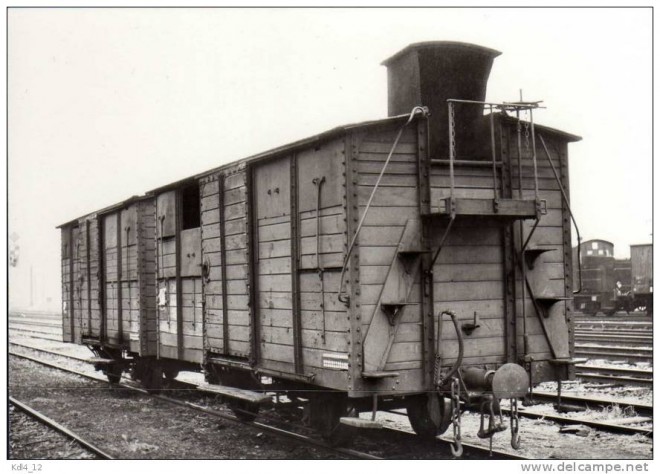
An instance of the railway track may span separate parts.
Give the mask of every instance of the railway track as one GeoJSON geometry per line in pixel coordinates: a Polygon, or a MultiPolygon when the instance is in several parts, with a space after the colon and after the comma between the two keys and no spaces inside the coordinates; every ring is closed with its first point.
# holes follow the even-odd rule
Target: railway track
{"type": "MultiPolygon", "coordinates": [[[[120,387],[151,396],[163,401],[195,410],[217,418],[249,426],[281,436],[292,438],[310,445],[328,450],[346,457],[357,459],[387,459],[382,457],[348,448],[334,448],[321,441],[309,436],[266,424],[258,421],[243,421],[232,415],[198,405],[189,401],[181,400],[159,394],[153,394],[144,389],[128,383],[119,383],[120,387]]],[[[29,360],[48,367],[67,372],[89,379],[107,383],[104,377],[94,374],[79,371],[23,354],[9,351],[9,355],[29,360]]],[[[464,455],[474,458],[484,458],[490,456],[488,449],[478,445],[463,442],[464,455]]],[[[390,428],[383,428],[381,431],[397,437],[408,442],[419,442],[419,438],[414,433],[390,428]]],[[[35,351],[67,358],[71,358],[80,361],[81,357],[75,357],[55,351],[32,347],[22,344],[15,344],[35,351]]],[[[504,451],[493,450],[492,457],[498,459],[516,459],[521,460],[526,458],[504,451]]],[[[181,386],[186,392],[196,392],[196,386],[182,382],[177,382],[177,386],[181,386]]],[[[438,440],[435,447],[441,446],[447,450],[451,442],[446,440],[438,440]]]]}
{"type": "Polygon", "coordinates": [[[639,346],[651,346],[653,338],[652,334],[648,335],[638,335],[624,334],[617,332],[612,332],[608,333],[604,332],[596,332],[576,331],[575,337],[576,342],[589,342],[607,344],[611,344],[636,347],[639,346]]]}
{"type": "MultiPolygon", "coordinates": [[[[623,402],[608,398],[570,394],[562,393],[561,399],[563,403],[569,404],[576,407],[595,410],[601,410],[609,407],[618,406],[623,410],[630,408],[639,416],[652,417],[653,413],[653,406],[649,404],[645,404],[633,402],[623,402]]],[[[533,392],[533,398],[535,402],[554,403],[558,400],[556,393],[538,391],[533,392]]]]}
{"type": "Polygon", "coordinates": [[[13,334],[20,337],[24,337],[36,339],[40,339],[59,342],[63,342],[61,335],[57,335],[50,332],[36,331],[9,327],[10,336],[13,334]]]}
{"type": "MultiPolygon", "coordinates": [[[[652,371],[646,370],[624,369],[611,369],[589,366],[577,366],[579,377],[586,381],[644,386],[652,385],[652,371]]],[[[651,349],[608,346],[598,346],[590,344],[576,344],[577,355],[588,354],[598,358],[612,358],[641,361],[647,361],[651,359],[651,349]]],[[[557,415],[540,414],[524,409],[519,412],[521,416],[535,419],[542,418],[553,421],[559,424],[580,423],[602,430],[617,433],[652,435],[652,430],[613,423],[596,422],[564,417],[557,415]]],[[[38,348],[23,344],[18,344],[12,343],[25,348],[38,351],[87,363],[86,359],[55,351],[38,348]]],[[[592,400],[581,397],[562,396],[564,402],[574,401],[578,398],[580,403],[590,407],[604,406],[603,400],[592,400]]],[[[475,453],[483,455],[485,449],[477,445],[465,447],[475,453]]],[[[649,415],[651,411],[650,407],[638,405],[636,408],[640,414],[649,415]]],[[[495,453],[496,457],[511,459],[508,452],[495,453]]],[[[245,423],[229,415],[222,414],[236,422],[245,423]]],[[[536,398],[555,398],[535,393],[536,398]]],[[[416,436],[411,433],[403,431],[409,436],[416,436]]],[[[105,379],[97,376],[99,380],[105,381],[105,379]]],[[[187,407],[189,402],[183,402],[187,407]]],[[[191,385],[188,389],[196,388],[191,385]]]]}
{"type": "Polygon", "coordinates": [[[623,385],[648,387],[651,388],[653,383],[653,374],[652,370],[603,367],[586,366],[582,365],[576,365],[577,376],[584,381],[606,383],[614,383],[623,385]]]}
{"type": "Polygon", "coordinates": [[[575,343],[575,355],[578,357],[585,357],[591,359],[621,360],[631,362],[645,362],[652,363],[653,352],[651,348],[637,347],[602,346],[591,343],[575,343]]]}
{"type": "Polygon", "coordinates": [[[603,316],[595,315],[590,315],[579,312],[572,313],[573,317],[576,322],[593,321],[620,322],[649,322],[653,320],[652,316],[642,312],[633,312],[629,314],[623,313],[624,312],[617,313],[611,316],[601,315],[603,316]]]}
{"type": "Polygon", "coordinates": [[[9,399],[9,403],[17,409],[51,429],[61,434],[74,441],[85,450],[97,456],[102,459],[110,460],[114,459],[111,455],[106,452],[92,443],[86,440],[77,434],[26,404],[10,396],[9,399]]]}

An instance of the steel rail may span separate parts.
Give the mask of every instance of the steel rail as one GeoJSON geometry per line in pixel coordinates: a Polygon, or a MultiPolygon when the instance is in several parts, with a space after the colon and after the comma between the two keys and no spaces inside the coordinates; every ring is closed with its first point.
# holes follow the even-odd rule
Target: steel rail
{"type": "Polygon", "coordinates": [[[82,362],[88,363],[88,358],[83,357],[52,350],[32,346],[12,341],[8,341],[10,345],[15,345],[24,348],[52,355],[59,356],[82,362]]]}
{"type": "Polygon", "coordinates": [[[47,328],[56,328],[61,329],[61,324],[54,323],[49,321],[44,321],[28,320],[13,318],[9,318],[7,323],[13,324],[29,326],[35,326],[47,328]]]}
{"type": "Polygon", "coordinates": [[[50,328],[45,326],[41,326],[21,327],[19,326],[29,326],[31,325],[26,325],[9,322],[8,329],[22,330],[22,331],[39,333],[43,334],[52,335],[57,335],[62,333],[61,328],[54,328],[56,327],[50,328]],[[36,330],[38,329],[43,329],[43,331],[36,330]],[[56,331],[52,331],[53,328],[56,331]],[[59,329],[59,331],[56,330],[59,329]]]}
{"type": "MultiPolygon", "coordinates": [[[[558,415],[547,414],[530,411],[526,409],[519,408],[519,416],[532,419],[539,419],[552,421],[560,425],[567,425],[580,424],[603,431],[612,433],[631,434],[639,434],[653,438],[653,429],[614,424],[601,421],[580,418],[566,417],[558,415]]],[[[509,414],[510,410],[506,408],[502,408],[502,412],[509,414]]]]}
{"type": "MultiPolygon", "coordinates": [[[[490,457],[491,450],[487,447],[482,446],[461,440],[461,444],[464,449],[464,452],[473,452],[486,457],[490,457]]],[[[492,449],[493,457],[512,460],[528,460],[532,459],[517,454],[502,450],[492,449]]],[[[383,431],[395,433],[406,436],[416,437],[417,435],[411,432],[395,428],[387,427],[382,429],[383,431]]],[[[440,437],[436,437],[436,441],[448,446],[453,443],[453,439],[445,439],[440,437]]],[[[404,416],[408,415],[394,411],[390,411],[388,412],[404,416]]]]}
{"type": "Polygon", "coordinates": [[[34,331],[30,331],[12,328],[9,328],[10,331],[21,331],[24,333],[16,335],[19,337],[25,337],[29,338],[46,340],[58,342],[63,342],[61,338],[51,337],[45,337],[50,335],[49,334],[43,333],[35,333],[34,331]]]}
{"type": "Polygon", "coordinates": [[[575,365],[576,369],[580,371],[587,372],[591,371],[591,373],[601,374],[622,375],[638,377],[643,378],[652,379],[654,371],[645,369],[638,369],[614,367],[589,366],[585,365],[575,365]]]}
{"type": "Polygon", "coordinates": [[[592,334],[581,332],[575,332],[575,342],[592,343],[596,343],[615,344],[620,345],[624,344],[631,347],[648,347],[652,346],[653,339],[651,335],[647,336],[643,335],[602,334],[592,334]]]}
{"type": "MultiPolygon", "coordinates": [[[[619,401],[605,398],[589,397],[566,394],[563,391],[561,397],[562,402],[570,403],[572,405],[584,406],[587,408],[599,408],[616,405],[623,407],[631,407],[639,415],[652,416],[653,412],[653,406],[651,405],[632,402],[619,401]]],[[[548,402],[554,402],[558,399],[556,393],[538,391],[534,391],[533,395],[533,399],[548,402]]]]}
{"type": "Polygon", "coordinates": [[[104,459],[111,460],[116,459],[109,454],[98,447],[82,438],[81,436],[72,431],[22,402],[10,396],[9,398],[9,402],[21,411],[58,432],[73,440],[82,446],[87,450],[104,459]]]}
{"type": "MultiPolygon", "coordinates": [[[[185,407],[219,418],[240,424],[271,432],[277,435],[289,437],[326,450],[355,458],[373,460],[378,460],[383,458],[365,453],[346,448],[334,448],[322,442],[306,436],[279,428],[274,427],[258,422],[243,421],[232,415],[227,414],[189,402],[175,399],[161,395],[152,393],[145,389],[122,383],[117,384],[117,386],[150,396],[156,399],[172,404],[185,407]]],[[[9,352],[10,355],[25,359],[53,368],[87,378],[93,380],[107,383],[106,379],[100,376],[71,369],[26,355],[13,352],[9,352]]]]}
{"type": "Polygon", "coordinates": [[[601,383],[614,383],[618,385],[648,387],[652,387],[653,383],[652,379],[643,378],[627,377],[619,375],[612,375],[593,373],[578,372],[576,375],[580,380],[601,383]]]}

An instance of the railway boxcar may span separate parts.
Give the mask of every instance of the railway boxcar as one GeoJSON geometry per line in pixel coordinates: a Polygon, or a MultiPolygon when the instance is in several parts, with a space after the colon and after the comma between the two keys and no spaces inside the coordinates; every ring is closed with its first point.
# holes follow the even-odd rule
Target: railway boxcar
{"type": "MultiPolygon", "coordinates": [[[[414,430],[430,438],[445,430],[459,407],[458,399],[489,412],[499,399],[523,397],[529,384],[570,377],[572,364],[570,214],[568,204],[568,144],[579,137],[533,123],[537,102],[485,103],[486,83],[497,51],[464,43],[434,42],[412,45],[387,60],[390,118],[341,127],[201,174],[153,191],[156,202],[154,243],[157,314],[157,359],[204,367],[209,384],[200,388],[233,399],[238,413],[249,419],[257,414],[257,391],[285,391],[292,401],[305,401],[308,421],[330,439],[341,438],[350,426],[376,427],[378,422],[357,417],[358,412],[406,406],[414,430]]],[[[491,417],[491,428],[480,435],[491,436],[502,428],[491,417]]]]}
{"type": "Polygon", "coordinates": [[[156,330],[155,265],[154,256],[155,202],[153,198],[146,196],[133,198],[61,226],[62,232],[63,327],[64,341],[87,345],[98,357],[96,363],[107,375],[111,381],[118,381],[123,369],[128,367],[125,355],[146,360],[156,356],[156,330]]]}
{"type": "Polygon", "coordinates": [[[632,288],[635,307],[643,307],[650,315],[653,310],[653,278],[652,265],[653,249],[652,244],[630,245],[631,258],[632,288]]]}

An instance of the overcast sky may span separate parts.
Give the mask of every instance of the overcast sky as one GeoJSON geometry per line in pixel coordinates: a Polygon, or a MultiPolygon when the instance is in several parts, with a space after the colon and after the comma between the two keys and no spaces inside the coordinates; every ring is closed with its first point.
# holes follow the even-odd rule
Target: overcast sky
{"type": "Polygon", "coordinates": [[[29,303],[29,273],[32,266],[36,304],[60,307],[60,236],[56,226],[71,219],[192,174],[347,123],[386,117],[387,113],[386,69],[379,63],[412,42],[432,40],[465,41],[502,51],[494,63],[487,93],[489,101],[516,100],[520,88],[527,100],[543,100],[547,108],[535,114],[535,121],[584,137],[569,147],[572,206],[584,239],[600,238],[614,242],[617,257],[629,256],[629,244],[650,242],[652,229],[651,79],[652,55],[651,10],[645,9],[199,9],[13,9],[9,11],[8,59],[9,141],[9,234],[19,235],[20,263],[10,274],[10,302],[23,307],[29,303]]]}

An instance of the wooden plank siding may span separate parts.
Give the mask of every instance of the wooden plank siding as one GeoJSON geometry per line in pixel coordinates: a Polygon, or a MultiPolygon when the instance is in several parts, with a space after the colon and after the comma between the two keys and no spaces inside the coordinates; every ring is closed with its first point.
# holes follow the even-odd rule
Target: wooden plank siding
{"type": "Polygon", "coordinates": [[[72,284],[72,270],[71,272],[73,254],[72,229],[72,225],[61,227],[61,270],[62,304],[62,333],[64,342],[74,342],[71,326],[73,311],[72,284]]]}
{"type": "Polygon", "coordinates": [[[91,239],[92,249],[102,244],[102,263],[97,256],[96,263],[103,274],[103,308],[98,303],[98,293],[96,306],[92,300],[93,319],[105,343],[125,348],[131,352],[142,356],[155,355],[156,350],[155,277],[155,216],[154,199],[141,199],[122,208],[113,210],[98,217],[98,221],[102,221],[102,238],[97,234],[101,229],[96,225],[93,239],[91,239]],[[98,311],[100,317],[96,318],[94,308],[98,311]]]}
{"type": "MultiPolygon", "coordinates": [[[[483,324],[466,338],[466,346],[474,348],[465,359],[467,364],[499,364],[507,361],[504,294],[505,288],[502,220],[488,218],[456,221],[434,267],[433,314],[437,315],[444,310],[453,310],[462,321],[473,320],[475,312],[483,324]]],[[[405,131],[376,192],[359,237],[362,326],[365,334],[371,322],[392,262],[397,254],[397,247],[407,221],[419,215],[419,203],[416,132],[411,129],[405,131]]],[[[537,159],[539,198],[547,202],[547,214],[542,217],[529,244],[533,248],[551,248],[556,250],[540,256],[535,271],[527,273],[536,294],[564,294],[565,275],[564,246],[565,232],[564,225],[565,211],[559,187],[539,145],[537,159]]],[[[400,370],[422,367],[422,326],[420,313],[420,284],[419,277],[408,301],[415,304],[405,306],[385,369],[400,370]]],[[[381,133],[380,138],[364,137],[360,146],[357,190],[361,216],[392,145],[395,131],[381,133]]],[[[456,166],[454,197],[494,199],[492,168],[456,166]]],[[[532,356],[546,359],[554,357],[528,294],[526,300],[527,328],[532,356]]],[[[430,174],[431,210],[437,210],[439,201],[449,196],[449,168],[433,165],[430,174]]],[[[449,318],[442,320],[439,346],[445,367],[455,362],[457,351],[455,330],[449,318]]],[[[523,157],[523,198],[534,199],[534,185],[531,152],[523,157]]],[[[522,282],[518,271],[516,314],[517,352],[522,354],[522,282]]],[[[436,249],[448,221],[435,221],[430,226],[431,247],[436,249]]],[[[511,166],[515,198],[518,180],[517,166],[511,166]]],[[[530,220],[523,223],[525,239],[531,230],[534,222],[530,220]]],[[[515,150],[508,149],[508,156],[515,156],[515,150]]],[[[507,133],[514,134],[516,128],[510,128],[507,133]]],[[[501,173],[497,180],[501,187],[501,173]]]]}
{"type": "Polygon", "coordinates": [[[72,228],[71,238],[72,244],[72,257],[70,269],[72,291],[71,295],[72,301],[71,305],[72,309],[70,318],[71,328],[71,340],[79,345],[82,341],[82,312],[83,306],[82,302],[83,294],[83,276],[80,263],[83,249],[83,243],[79,225],[72,228]]]}
{"type": "Polygon", "coordinates": [[[247,359],[250,355],[250,310],[248,302],[247,213],[247,188],[246,171],[244,167],[237,167],[203,181],[200,188],[202,221],[202,259],[208,266],[208,276],[204,282],[205,320],[206,328],[205,345],[207,350],[214,353],[247,359]],[[220,205],[222,205],[223,222],[220,222],[220,205]]]}
{"type": "Polygon", "coordinates": [[[183,201],[196,196],[197,191],[191,192],[189,186],[201,186],[197,181],[188,185],[166,191],[156,196],[156,257],[157,343],[157,355],[162,358],[171,358],[194,363],[202,363],[204,342],[203,285],[201,274],[201,248],[202,232],[201,227],[194,227],[195,217],[201,217],[202,207],[202,191],[200,187],[199,202],[183,201]],[[191,212],[200,214],[189,219],[191,212]]]}
{"type": "MultiPolygon", "coordinates": [[[[417,132],[415,127],[407,127],[403,132],[374,196],[358,238],[360,264],[359,269],[362,334],[366,335],[373,317],[385,317],[377,309],[377,302],[387,300],[388,296],[383,294],[385,283],[408,220],[419,218],[419,195],[417,171],[417,132]]],[[[396,333],[384,369],[394,371],[418,371],[422,366],[422,334],[418,276],[407,301],[414,304],[403,307],[396,329],[396,333]]],[[[360,142],[357,169],[357,200],[359,204],[359,215],[362,216],[375,184],[394,142],[397,130],[391,129],[368,134],[360,142]]],[[[415,386],[420,383],[422,377],[417,375],[415,386]]],[[[388,344],[385,339],[381,344],[388,344]]]]}

